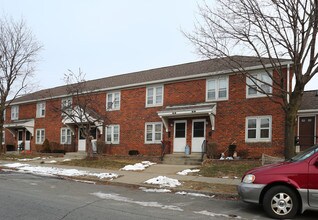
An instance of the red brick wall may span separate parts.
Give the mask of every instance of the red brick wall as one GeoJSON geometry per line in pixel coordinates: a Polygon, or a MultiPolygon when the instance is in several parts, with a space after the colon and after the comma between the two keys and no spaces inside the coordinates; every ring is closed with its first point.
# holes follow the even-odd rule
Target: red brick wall
{"type": "MultiPolygon", "coordinates": [[[[248,151],[250,157],[260,157],[262,153],[273,155],[282,155],[284,143],[284,113],[279,105],[275,104],[266,97],[260,98],[246,99],[246,90],[245,79],[238,75],[231,75],[229,78],[229,101],[217,101],[216,123],[214,132],[211,129],[210,118],[204,117],[208,123],[206,133],[207,142],[216,142],[221,153],[235,140],[237,144],[237,150],[240,157],[240,152],[248,151]],[[263,116],[266,115],[272,115],[272,142],[268,143],[245,143],[245,121],[247,116],[263,116]]],[[[92,98],[90,107],[104,117],[105,124],[120,124],[120,144],[106,145],[109,149],[108,153],[128,155],[129,150],[138,150],[141,154],[150,155],[160,155],[161,151],[161,144],[145,144],[145,122],[162,122],[156,112],[164,110],[166,106],[204,103],[206,94],[206,79],[199,79],[197,80],[169,83],[164,85],[164,105],[159,107],[145,107],[146,97],[146,87],[127,89],[121,90],[121,96],[120,111],[106,111],[106,93],[92,94],[92,98]]],[[[60,111],[54,111],[54,108],[58,108],[62,105],[60,99],[46,101],[46,114],[45,118],[36,118],[35,117],[36,103],[24,105],[20,105],[20,119],[35,118],[35,130],[38,128],[44,128],[46,135],[50,142],[60,143],[60,128],[63,127],[60,111]]],[[[170,119],[169,124],[170,139],[164,128],[163,137],[164,141],[170,141],[173,145],[173,127],[170,126],[174,120],[170,119]]],[[[188,142],[191,146],[192,124],[192,120],[203,117],[196,117],[194,118],[185,118],[188,123],[188,142]]],[[[32,150],[36,149],[34,136],[31,143],[32,150]]],[[[105,128],[101,137],[105,141],[105,128]]],[[[7,110],[7,119],[10,114],[7,110]]],[[[77,140],[77,132],[74,139],[77,140]]],[[[176,120],[183,120],[179,118],[176,120]]]]}

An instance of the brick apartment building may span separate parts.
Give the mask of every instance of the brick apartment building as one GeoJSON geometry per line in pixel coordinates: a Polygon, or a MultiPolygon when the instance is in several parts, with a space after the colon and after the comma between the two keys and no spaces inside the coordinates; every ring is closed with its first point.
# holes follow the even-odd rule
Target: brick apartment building
{"type": "MultiPolygon", "coordinates": [[[[189,144],[191,153],[203,151],[201,147],[204,140],[210,143],[215,143],[219,152],[224,152],[231,143],[236,142],[238,154],[246,154],[250,157],[260,157],[262,153],[273,155],[282,155],[284,144],[284,113],[280,105],[273,103],[270,99],[246,84],[253,85],[244,75],[229,68],[229,62],[235,62],[258,78],[262,78],[271,85],[272,81],[266,74],[258,58],[254,57],[236,56],[230,61],[226,59],[214,59],[142,71],[99,79],[86,82],[86,89],[91,97],[91,108],[104,119],[93,125],[92,138],[104,141],[108,154],[128,155],[129,151],[135,150],[144,155],[161,155],[161,140],[170,148],[170,153],[179,152],[184,152],[185,146],[189,144]]],[[[5,122],[4,144],[14,149],[23,142],[26,150],[36,151],[40,149],[45,138],[67,151],[86,151],[86,145],[77,126],[63,119],[61,112],[53,110],[53,106],[69,105],[75,107],[77,102],[67,92],[67,85],[35,92],[18,98],[7,107],[5,122]]],[[[268,59],[261,59],[267,69],[273,69],[268,59]]],[[[285,72],[287,76],[287,67],[291,62],[287,60],[280,60],[286,67],[285,72]]],[[[274,88],[263,84],[263,88],[276,93],[274,88]]]]}

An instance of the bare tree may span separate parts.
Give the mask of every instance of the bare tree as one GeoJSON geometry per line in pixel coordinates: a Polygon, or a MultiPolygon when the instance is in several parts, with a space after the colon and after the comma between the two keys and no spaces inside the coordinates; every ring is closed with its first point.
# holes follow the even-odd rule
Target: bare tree
{"type": "Polygon", "coordinates": [[[199,12],[200,18],[197,22],[193,33],[185,33],[186,37],[195,45],[198,53],[208,58],[225,57],[231,60],[232,68],[241,71],[253,84],[253,89],[266,95],[272,100],[280,104],[286,114],[285,132],[286,136],[285,147],[285,157],[290,159],[295,153],[294,147],[295,141],[295,132],[297,113],[300,106],[304,90],[306,85],[316,74],[318,70],[317,53],[318,7],[318,0],[215,0],[209,4],[206,2],[199,7],[199,12]],[[256,78],[237,62],[233,62],[231,58],[235,54],[246,55],[250,55],[258,57],[272,83],[268,81],[256,78]],[[286,63],[281,63],[283,57],[293,62],[292,71],[295,82],[294,88],[286,88],[284,82],[286,82],[286,63]],[[272,68],[268,69],[263,61],[263,57],[269,58],[272,68]],[[272,90],[265,89],[258,84],[272,86],[272,90]],[[273,75],[273,71],[278,74],[273,75]]]}
{"type": "Polygon", "coordinates": [[[74,124],[78,129],[78,135],[84,137],[86,141],[87,155],[91,159],[93,156],[92,137],[91,133],[92,129],[98,127],[102,127],[105,121],[105,114],[98,114],[98,109],[100,105],[96,99],[95,100],[94,95],[91,91],[95,88],[89,88],[85,79],[85,75],[80,69],[78,75],[69,70],[69,71],[66,75],[65,73],[66,91],[69,98],[70,96],[72,101],[65,99],[66,103],[62,98],[62,107],[55,107],[55,111],[60,111],[62,114],[62,121],[66,124],[74,124]]]}
{"type": "MultiPolygon", "coordinates": [[[[12,101],[27,88],[30,82],[29,80],[32,76],[34,72],[34,67],[37,60],[37,56],[41,48],[41,47],[31,32],[27,27],[24,21],[14,22],[16,21],[5,19],[0,19],[0,96],[0,134],[3,132],[4,116],[6,107],[9,106],[12,101]]],[[[4,149],[2,145],[2,135],[0,135],[0,152],[1,154],[4,149]]]]}

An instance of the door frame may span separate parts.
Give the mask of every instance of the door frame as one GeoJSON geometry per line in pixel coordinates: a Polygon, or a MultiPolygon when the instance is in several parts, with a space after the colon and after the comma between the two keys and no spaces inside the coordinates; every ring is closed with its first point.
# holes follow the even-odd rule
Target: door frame
{"type": "Polygon", "coordinates": [[[18,129],[17,132],[17,147],[19,147],[19,146],[23,141],[24,143],[24,138],[25,134],[24,136],[24,130],[22,129],[18,129]],[[19,135],[21,131],[21,136],[22,134],[21,139],[20,141],[19,139],[19,135]]]}
{"type": "Polygon", "coordinates": [[[32,136],[30,132],[26,129],[25,128],[24,137],[25,147],[24,145],[25,149],[26,150],[31,150],[31,136],[32,136]],[[27,132],[29,135],[29,140],[27,140],[27,132]]]}
{"type": "Polygon", "coordinates": [[[77,143],[78,141],[77,146],[78,144],[77,149],[77,151],[81,151],[81,152],[85,151],[86,153],[86,146],[87,148],[86,143],[86,139],[84,138],[85,139],[81,139],[81,128],[78,128],[78,138],[76,139],[78,139],[77,143]],[[84,149],[80,148],[80,142],[82,147],[82,143],[84,145],[84,149]]]}
{"type": "MultiPolygon", "coordinates": [[[[205,141],[206,139],[206,126],[207,122],[206,119],[200,118],[202,119],[192,119],[192,123],[191,140],[192,146],[191,148],[193,153],[194,145],[193,147],[194,140],[193,142],[194,136],[194,123],[197,122],[204,122],[204,135],[203,137],[205,141]]],[[[198,153],[197,152],[201,153],[202,151],[202,149],[199,150],[201,151],[194,151],[194,152],[198,153]]],[[[199,144],[202,145],[202,144],[203,143],[199,144]]]]}
{"type": "Polygon", "coordinates": [[[175,151],[175,142],[176,136],[175,138],[176,134],[176,124],[179,123],[184,123],[185,125],[185,135],[184,140],[185,138],[185,143],[184,147],[186,146],[187,142],[187,120],[175,120],[174,122],[174,126],[173,141],[173,153],[177,153],[184,152],[184,150],[180,151],[175,151]]]}

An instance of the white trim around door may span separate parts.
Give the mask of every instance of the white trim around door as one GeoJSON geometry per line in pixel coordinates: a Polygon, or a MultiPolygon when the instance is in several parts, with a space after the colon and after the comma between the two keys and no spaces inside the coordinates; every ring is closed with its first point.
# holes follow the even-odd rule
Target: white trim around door
{"type": "Polygon", "coordinates": [[[202,144],[205,139],[206,135],[206,120],[204,119],[196,119],[192,120],[192,145],[191,152],[202,152],[202,144]]]}
{"type": "Polygon", "coordinates": [[[177,120],[179,121],[174,121],[174,135],[173,148],[173,152],[185,152],[185,147],[187,143],[186,144],[187,134],[187,121],[185,120],[177,120]]]}

